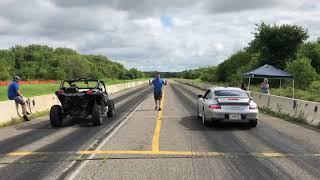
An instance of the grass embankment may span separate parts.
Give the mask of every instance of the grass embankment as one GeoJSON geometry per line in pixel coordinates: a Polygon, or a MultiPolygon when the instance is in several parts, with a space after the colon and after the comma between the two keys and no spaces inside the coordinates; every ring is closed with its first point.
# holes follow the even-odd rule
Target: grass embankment
{"type": "MultiPolygon", "coordinates": [[[[42,95],[51,94],[55,92],[59,87],[60,84],[58,83],[56,84],[42,84],[24,85],[20,85],[21,92],[22,92],[25,97],[30,97],[42,95]]],[[[144,78],[142,79],[125,80],[111,79],[103,79],[106,84],[106,85],[110,85],[122,83],[137,81],[146,80],[149,78],[144,78]]],[[[8,100],[7,95],[7,86],[0,86],[0,101],[4,101],[8,100]]]]}

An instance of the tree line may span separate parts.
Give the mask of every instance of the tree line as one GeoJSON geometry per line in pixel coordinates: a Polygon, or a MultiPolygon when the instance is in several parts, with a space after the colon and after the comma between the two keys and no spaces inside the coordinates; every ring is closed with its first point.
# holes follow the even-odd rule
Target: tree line
{"type": "Polygon", "coordinates": [[[18,75],[25,80],[31,80],[35,79],[40,80],[57,80],[79,78],[94,78],[129,79],[144,78],[144,73],[134,68],[130,69],[126,69],[122,64],[112,61],[106,57],[101,55],[84,55],[79,53],[72,49],[66,48],[54,48],[43,45],[30,45],[28,46],[17,46],[4,50],[0,50],[0,80],[10,80],[13,76],[18,75]]]}
{"type": "Polygon", "coordinates": [[[306,41],[309,37],[307,30],[300,26],[284,24],[285,25],[269,25],[262,23],[257,25],[254,33],[254,38],[248,45],[248,46],[233,54],[219,65],[200,68],[191,70],[187,70],[179,73],[179,77],[189,79],[200,79],[204,81],[216,83],[218,82],[225,83],[234,86],[238,86],[241,81],[241,74],[247,72],[263,65],[268,64],[280,69],[284,70],[290,73],[294,76],[297,87],[301,89],[320,89],[320,38],[316,41],[306,41]]]}

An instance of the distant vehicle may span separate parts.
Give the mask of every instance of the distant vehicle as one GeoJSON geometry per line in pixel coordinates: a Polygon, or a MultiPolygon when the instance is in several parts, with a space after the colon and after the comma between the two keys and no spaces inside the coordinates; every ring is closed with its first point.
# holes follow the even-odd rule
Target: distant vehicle
{"type": "Polygon", "coordinates": [[[207,125],[211,122],[245,122],[249,124],[249,126],[254,127],[257,125],[258,115],[258,108],[257,104],[253,100],[253,99],[248,96],[246,92],[239,88],[223,87],[217,87],[209,89],[204,95],[198,95],[197,108],[198,115],[202,120],[203,125],[207,125]]]}
{"type": "Polygon", "coordinates": [[[50,114],[50,122],[53,127],[58,127],[62,126],[62,122],[64,118],[68,116],[73,117],[91,117],[93,125],[101,125],[105,114],[109,117],[113,117],[115,114],[115,109],[113,100],[110,100],[103,81],[92,79],[78,79],[74,80],[66,80],[62,81],[59,90],[55,92],[58,98],[62,105],[55,105],[51,107],[50,114]]]}

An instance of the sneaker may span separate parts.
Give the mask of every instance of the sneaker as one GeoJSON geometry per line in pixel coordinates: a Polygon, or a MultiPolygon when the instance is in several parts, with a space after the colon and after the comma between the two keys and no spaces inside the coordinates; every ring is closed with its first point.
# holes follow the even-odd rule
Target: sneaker
{"type": "Polygon", "coordinates": [[[25,121],[30,121],[30,120],[27,115],[24,115],[23,117],[25,121]]]}
{"type": "Polygon", "coordinates": [[[161,108],[159,107],[158,111],[161,111],[161,108]]]}
{"type": "Polygon", "coordinates": [[[27,115],[31,115],[31,113],[27,111],[26,114],[27,115]]]}

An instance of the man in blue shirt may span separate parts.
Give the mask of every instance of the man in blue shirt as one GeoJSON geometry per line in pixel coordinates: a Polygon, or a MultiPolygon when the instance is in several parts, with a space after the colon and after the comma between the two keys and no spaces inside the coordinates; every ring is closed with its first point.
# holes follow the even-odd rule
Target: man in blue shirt
{"type": "Polygon", "coordinates": [[[29,114],[26,110],[26,102],[23,97],[22,94],[19,89],[19,80],[21,80],[22,79],[18,76],[15,76],[13,79],[12,83],[8,86],[8,97],[10,100],[14,100],[16,104],[17,111],[18,113],[18,105],[20,104],[22,108],[22,110],[23,118],[27,121],[29,121],[29,119],[27,115],[29,115],[29,114]]]}
{"type": "Polygon", "coordinates": [[[156,105],[155,110],[161,111],[161,106],[160,108],[162,96],[162,86],[167,84],[168,83],[160,78],[160,74],[159,73],[155,76],[157,77],[150,82],[149,80],[149,85],[153,85],[154,89],[154,93],[155,105],[156,105]]]}

